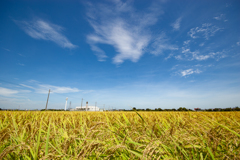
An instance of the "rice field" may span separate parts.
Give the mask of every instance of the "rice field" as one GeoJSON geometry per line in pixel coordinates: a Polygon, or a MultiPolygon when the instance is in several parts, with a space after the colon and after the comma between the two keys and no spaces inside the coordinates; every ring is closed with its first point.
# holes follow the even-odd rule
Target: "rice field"
{"type": "Polygon", "coordinates": [[[56,112],[24,111],[0,111],[0,159],[63,159],[146,159],[180,159],[195,159],[199,160],[210,159],[230,159],[228,160],[240,159],[240,112],[137,112],[56,112]]]}

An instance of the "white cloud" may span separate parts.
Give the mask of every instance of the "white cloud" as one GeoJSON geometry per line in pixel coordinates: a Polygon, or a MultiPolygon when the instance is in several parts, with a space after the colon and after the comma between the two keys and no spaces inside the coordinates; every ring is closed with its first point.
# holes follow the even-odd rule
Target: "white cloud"
{"type": "Polygon", "coordinates": [[[6,48],[2,48],[5,50],[9,52],[10,52],[10,50],[6,48]]]}
{"type": "Polygon", "coordinates": [[[20,84],[21,86],[35,90],[35,92],[40,93],[44,93],[42,94],[48,93],[49,89],[50,89],[52,93],[71,93],[78,92],[82,91],[77,88],[68,87],[62,86],[57,86],[45,84],[41,84],[37,81],[29,81],[33,84],[31,85],[20,84]]]}
{"type": "Polygon", "coordinates": [[[152,50],[149,52],[155,55],[164,54],[162,53],[166,50],[178,50],[178,47],[175,45],[173,45],[169,43],[167,38],[166,37],[166,36],[163,32],[160,36],[159,35],[152,44],[152,46],[151,44],[152,50]]]}
{"type": "Polygon", "coordinates": [[[182,18],[183,17],[179,17],[173,24],[170,25],[172,26],[174,30],[179,30],[180,29],[180,25],[182,18]]]}
{"type": "Polygon", "coordinates": [[[16,65],[25,66],[24,64],[20,63],[19,63],[16,65]]]}
{"type": "Polygon", "coordinates": [[[71,43],[61,32],[63,29],[61,26],[57,25],[39,19],[30,22],[24,21],[15,21],[28,35],[35,39],[39,39],[51,41],[55,42],[58,45],[64,48],[68,48],[72,49],[77,47],[77,46],[71,43]]]}
{"type": "Polygon", "coordinates": [[[155,6],[150,7],[147,12],[138,14],[136,12],[131,6],[130,2],[123,3],[123,2],[119,0],[114,2],[115,4],[110,6],[103,4],[93,4],[89,3],[88,12],[88,20],[90,24],[94,29],[94,33],[88,35],[87,40],[90,45],[92,49],[98,57],[99,61],[104,61],[107,57],[106,53],[97,45],[100,44],[105,44],[110,45],[114,47],[118,54],[113,57],[113,63],[117,64],[121,64],[126,60],[130,60],[136,63],[145,52],[146,48],[151,44],[150,48],[148,49],[150,53],[155,54],[155,55],[160,54],[165,50],[174,50],[177,48],[174,46],[169,44],[166,39],[161,36],[152,36],[150,32],[151,31],[146,28],[154,24],[158,21],[157,17],[162,14],[161,9],[159,12],[159,8],[155,6]]]}
{"type": "Polygon", "coordinates": [[[19,93],[19,91],[6,88],[0,87],[0,95],[5,96],[11,96],[15,94],[19,93]]]}
{"type": "Polygon", "coordinates": [[[118,54],[113,58],[113,62],[117,64],[122,63],[124,60],[129,59],[134,62],[138,61],[141,56],[142,56],[143,52],[143,48],[147,46],[149,42],[149,39],[147,35],[140,34],[135,32],[130,28],[128,28],[126,23],[124,21],[120,20],[116,20],[116,21],[111,23],[102,25],[94,26],[96,34],[97,35],[90,35],[87,37],[93,51],[96,51],[99,59],[100,59],[100,61],[107,57],[104,53],[104,51],[100,49],[100,48],[95,45],[98,43],[102,43],[112,45],[116,50],[119,54],[118,54]]]}
{"type": "Polygon", "coordinates": [[[182,53],[189,53],[190,51],[190,49],[189,48],[185,49],[186,48],[182,47],[182,53]]]}
{"type": "Polygon", "coordinates": [[[19,53],[17,54],[20,56],[25,57],[25,56],[19,53]]]}
{"type": "Polygon", "coordinates": [[[203,45],[204,47],[204,43],[202,43],[198,45],[202,47],[203,45]]]}
{"type": "Polygon", "coordinates": [[[172,56],[173,58],[173,54],[172,53],[170,54],[166,57],[165,56],[165,60],[167,60],[171,58],[172,56]]]}
{"type": "Polygon", "coordinates": [[[178,60],[182,60],[183,59],[181,55],[177,55],[173,57],[178,60]]]}
{"type": "Polygon", "coordinates": [[[199,64],[191,65],[184,65],[186,64],[182,65],[184,64],[180,65],[179,64],[174,66],[170,69],[173,71],[173,75],[178,75],[179,77],[179,75],[183,77],[193,74],[198,74],[202,73],[202,72],[207,70],[208,68],[213,66],[212,64],[206,65],[199,64]]]}
{"type": "Polygon", "coordinates": [[[225,14],[220,14],[219,16],[213,17],[213,19],[221,21],[219,20],[223,20],[225,22],[229,21],[227,20],[225,14]]]}
{"type": "Polygon", "coordinates": [[[181,76],[184,76],[182,77],[192,74],[197,73],[198,74],[202,72],[203,71],[201,71],[197,69],[196,70],[190,69],[185,70],[181,71],[181,76]]]}
{"type": "Polygon", "coordinates": [[[219,16],[214,17],[214,19],[219,20],[221,20],[223,18],[224,14],[220,14],[219,16]]]}
{"type": "Polygon", "coordinates": [[[20,84],[21,86],[32,89],[36,89],[33,87],[28,85],[22,84],[20,84]]]}
{"type": "Polygon", "coordinates": [[[192,40],[187,40],[183,42],[183,45],[189,45],[189,44],[191,41],[192,40]]]}
{"type": "Polygon", "coordinates": [[[212,52],[205,54],[201,54],[198,50],[194,51],[191,51],[190,48],[188,48],[182,47],[182,52],[183,54],[175,56],[176,59],[179,60],[190,60],[188,61],[196,60],[200,61],[210,59],[208,58],[212,58],[216,60],[217,60],[227,57],[226,52],[225,50],[224,50],[220,52],[212,52]]]}
{"type": "Polygon", "coordinates": [[[12,96],[16,96],[17,94],[24,93],[28,93],[32,91],[29,90],[23,90],[19,89],[15,90],[17,89],[12,89],[1,87],[0,88],[0,95],[8,97],[12,96]]]}
{"type": "Polygon", "coordinates": [[[238,44],[236,45],[240,46],[240,41],[235,43],[238,44]]]}
{"type": "Polygon", "coordinates": [[[202,24],[202,27],[200,27],[193,28],[187,33],[193,38],[197,38],[204,37],[206,40],[215,35],[215,33],[222,30],[222,28],[220,28],[209,23],[202,24]]]}
{"type": "Polygon", "coordinates": [[[47,93],[49,89],[50,89],[52,93],[68,93],[79,92],[80,90],[76,88],[67,87],[63,87],[50,85],[39,85],[39,88],[36,88],[36,92],[39,93],[47,93]]]}

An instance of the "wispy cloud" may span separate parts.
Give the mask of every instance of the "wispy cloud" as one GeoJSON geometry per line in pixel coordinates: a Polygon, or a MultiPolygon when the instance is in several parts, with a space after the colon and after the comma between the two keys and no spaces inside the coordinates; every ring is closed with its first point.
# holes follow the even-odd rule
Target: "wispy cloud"
{"type": "Polygon", "coordinates": [[[170,53],[172,54],[169,54],[166,58],[165,56],[164,60],[167,60],[171,58],[171,56],[172,58],[174,54],[170,53]]]}
{"type": "Polygon", "coordinates": [[[181,71],[181,76],[185,77],[186,76],[196,73],[198,74],[202,72],[203,71],[201,71],[197,69],[196,70],[190,69],[185,70],[181,71]]]}
{"type": "Polygon", "coordinates": [[[180,24],[182,20],[182,17],[179,17],[175,22],[170,25],[172,26],[174,30],[179,30],[180,28],[180,24]]]}
{"type": "Polygon", "coordinates": [[[175,45],[173,45],[168,42],[169,40],[167,39],[165,34],[163,32],[162,34],[158,36],[152,44],[152,46],[151,44],[152,50],[149,52],[155,55],[164,54],[162,53],[166,50],[178,50],[178,47],[175,45]]]}
{"type": "Polygon", "coordinates": [[[10,52],[10,50],[6,48],[2,48],[5,50],[9,52],[10,52]]]}
{"type": "Polygon", "coordinates": [[[183,42],[183,45],[189,45],[189,44],[191,41],[192,40],[187,40],[183,42]]]}
{"type": "Polygon", "coordinates": [[[18,55],[22,57],[27,57],[22,54],[18,53],[18,55]]]}
{"type": "Polygon", "coordinates": [[[115,22],[109,24],[99,25],[93,25],[95,29],[96,33],[95,35],[90,35],[86,38],[88,38],[89,45],[90,44],[93,51],[97,52],[97,55],[100,61],[105,60],[103,59],[107,57],[105,54],[105,52],[95,45],[98,43],[108,44],[114,46],[114,47],[119,54],[118,54],[113,58],[113,62],[117,64],[122,63],[124,60],[129,59],[134,62],[138,61],[138,60],[141,56],[143,53],[143,48],[146,47],[149,42],[149,40],[148,36],[135,33],[130,28],[128,29],[127,25],[124,21],[120,20],[116,20],[115,22]]]}
{"type": "Polygon", "coordinates": [[[195,60],[201,61],[206,60],[211,58],[217,60],[227,57],[226,52],[225,50],[218,52],[209,52],[204,54],[199,52],[198,50],[194,51],[191,51],[190,48],[182,47],[182,54],[174,56],[176,58],[174,59],[181,60],[186,60],[190,61],[195,60]]]}
{"type": "Polygon", "coordinates": [[[235,43],[238,44],[236,45],[240,46],[240,41],[235,43]]]}
{"type": "Polygon", "coordinates": [[[19,91],[6,88],[0,87],[0,95],[5,96],[11,96],[15,94],[19,93],[19,91]]]}
{"type": "Polygon", "coordinates": [[[20,84],[21,86],[35,90],[36,93],[41,93],[43,94],[48,93],[49,88],[50,89],[52,93],[71,93],[78,92],[82,91],[77,88],[68,87],[62,86],[57,86],[46,84],[42,84],[37,81],[30,81],[31,83],[30,85],[22,84],[20,84]]]}
{"type": "Polygon", "coordinates": [[[201,27],[192,28],[188,33],[190,36],[190,37],[194,38],[198,38],[202,37],[206,39],[206,40],[210,39],[208,38],[211,37],[215,35],[215,33],[222,30],[223,29],[209,23],[205,23],[201,25],[203,26],[201,27]]]}
{"type": "Polygon", "coordinates": [[[174,65],[171,69],[172,72],[173,70],[173,75],[185,77],[192,74],[199,74],[206,71],[209,67],[213,67],[213,65],[212,64],[204,65],[200,64],[190,65],[181,65],[177,64],[179,65],[174,65]]]}
{"type": "Polygon", "coordinates": [[[15,96],[20,93],[28,93],[32,91],[28,90],[24,90],[16,89],[12,89],[1,87],[0,88],[0,95],[8,97],[13,96],[15,96]]]}
{"type": "Polygon", "coordinates": [[[146,12],[137,13],[136,9],[133,9],[130,1],[124,2],[120,1],[114,1],[112,5],[100,4],[93,4],[89,3],[87,16],[90,24],[94,28],[94,33],[88,35],[87,40],[90,45],[92,50],[97,54],[99,61],[104,61],[107,57],[106,53],[97,44],[105,44],[110,45],[114,47],[118,54],[113,57],[113,63],[117,64],[121,64],[126,60],[130,60],[136,63],[145,52],[146,49],[149,45],[148,52],[150,49],[150,53],[157,55],[157,54],[161,54],[163,50],[174,50],[177,48],[175,46],[168,44],[167,40],[160,35],[158,36],[152,36],[151,32],[146,28],[154,24],[158,21],[158,16],[163,13],[159,7],[156,7],[157,5],[149,7],[146,12]]]}
{"type": "Polygon", "coordinates": [[[25,66],[25,64],[19,63],[16,65],[25,66]]]}
{"type": "Polygon", "coordinates": [[[221,21],[219,20],[223,20],[225,22],[229,21],[227,20],[225,14],[220,14],[219,16],[213,17],[213,19],[221,21]]]}
{"type": "Polygon", "coordinates": [[[77,47],[77,46],[73,44],[61,33],[63,29],[64,28],[60,26],[40,19],[36,19],[38,20],[28,21],[19,21],[15,20],[16,23],[30,36],[35,39],[40,39],[45,40],[52,41],[58,45],[64,48],[68,48],[72,49],[77,47]]]}
{"type": "Polygon", "coordinates": [[[52,93],[68,93],[79,92],[80,90],[76,88],[67,87],[63,87],[50,85],[47,85],[43,84],[45,85],[39,85],[39,88],[36,89],[36,92],[39,93],[48,93],[46,92],[50,89],[52,93]]]}

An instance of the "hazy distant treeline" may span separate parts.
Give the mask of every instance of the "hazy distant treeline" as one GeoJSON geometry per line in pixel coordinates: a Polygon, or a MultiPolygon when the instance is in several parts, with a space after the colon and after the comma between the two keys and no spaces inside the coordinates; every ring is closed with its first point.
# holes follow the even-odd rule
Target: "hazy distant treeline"
{"type": "MultiPolygon", "coordinates": [[[[164,109],[158,108],[152,109],[148,108],[144,109],[138,109],[134,107],[135,108],[133,108],[129,110],[123,109],[105,110],[106,111],[210,111],[208,112],[215,111],[240,111],[240,108],[239,107],[229,108],[221,108],[205,109],[198,108],[192,109],[188,109],[184,107],[181,107],[177,109],[173,108],[174,109],[164,109]]],[[[47,109],[47,111],[65,111],[64,109],[47,109]]],[[[24,110],[12,109],[3,109],[6,110],[18,111],[22,111],[24,110]]],[[[45,111],[45,109],[37,110],[37,109],[34,111],[45,111]]],[[[67,111],[70,111],[69,108],[67,111]]],[[[1,107],[0,110],[2,110],[1,107]]]]}

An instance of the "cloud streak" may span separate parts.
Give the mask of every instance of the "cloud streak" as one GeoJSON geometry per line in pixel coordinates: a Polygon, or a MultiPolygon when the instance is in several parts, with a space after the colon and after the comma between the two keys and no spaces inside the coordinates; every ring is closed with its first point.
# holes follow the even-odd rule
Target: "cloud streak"
{"type": "Polygon", "coordinates": [[[72,49],[77,47],[77,46],[73,44],[61,33],[63,29],[61,26],[47,22],[43,20],[38,19],[30,22],[26,21],[15,21],[25,32],[27,34],[31,37],[35,39],[40,39],[44,40],[51,41],[64,48],[67,48],[72,49]]]}
{"type": "Polygon", "coordinates": [[[202,72],[203,71],[201,71],[197,69],[196,70],[190,69],[185,70],[181,71],[181,76],[185,77],[186,76],[196,73],[198,74],[202,72]]]}
{"type": "Polygon", "coordinates": [[[221,14],[218,16],[212,18],[219,21],[223,20],[225,22],[229,21],[225,18],[225,14],[221,14]]]}
{"type": "Polygon", "coordinates": [[[32,91],[29,90],[21,90],[17,89],[16,91],[16,89],[12,89],[1,87],[0,88],[0,95],[3,96],[9,97],[14,96],[20,93],[28,93],[32,91]]]}
{"type": "Polygon", "coordinates": [[[182,17],[180,17],[172,24],[170,25],[172,26],[174,30],[179,30],[180,28],[180,24],[182,20],[182,17]]]}
{"type": "Polygon", "coordinates": [[[40,84],[39,82],[35,81],[32,82],[36,83],[32,85],[34,86],[24,84],[20,84],[21,86],[35,90],[36,94],[37,93],[45,94],[48,93],[49,88],[50,89],[52,93],[73,93],[82,91],[77,88],[68,87],[62,86],[57,86],[45,84],[40,84]]]}
{"type": "Polygon", "coordinates": [[[0,87],[0,95],[5,96],[11,96],[16,94],[20,92],[19,91],[6,88],[0,87]]]}

